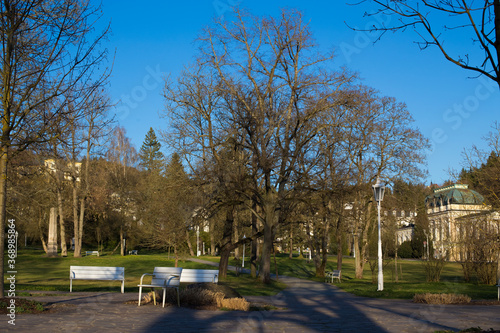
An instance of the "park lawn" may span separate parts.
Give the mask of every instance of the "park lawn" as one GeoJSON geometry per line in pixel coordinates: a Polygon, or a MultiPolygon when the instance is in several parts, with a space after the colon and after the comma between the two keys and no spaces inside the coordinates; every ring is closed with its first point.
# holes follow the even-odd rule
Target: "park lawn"
{"type": "MultiPolygon", "coordinates": [[[[167,254],[156,254],[125,256],[115,255],[90,256],[78,258],[74,258],[71,252],[69,257],[64,257],[48,258],[43,251],[35,250],[19,250],[16,262],[16,290],[69,291],[69,269],[71,265],[88,266],[102,266],[125,267],[125,292],[137,291],[137,285],[143,273],[152,273],[155,266],[174,266],[174,259],[167,260],[167,254]]],[[[120,281],[101,281],[73,280],[73,291],[99,291],[105,288],[111,291],[120,291],[120,281]]],[[[186,261],[179,261],[179,267],[190,268],[214,269],[212,266],[186,261]]],[[[4,271],[8,271],[7,266],[4,271]]]]}
{"type": "MultiPolygon", "coordinates": [[[[174,259],[168,259],[167,253],[121,256],[116,254],[112,255],[93,256],[74,258],[71,252],[69,257],[48,258],[42,250],[29,250],[21,249],[16,260],[16,294],[22,295],[22,291],[65,291],[69,292],[69,267],[73,265],[82,266],[102,266],[125,267],[125,292],[137,292],[140,278],[144,273],[151,273],[156,266],[171,267],[175,265],[174,259]]],[[[234,272],[229,272],[226,280],[220,279],[219,283],[227,285],[235,289],[242,295],[273,295],[285,288],[284,284],[274,283],[270,285],[265,285],[256,281],[248,275],[244,274],[237,277],[234,272]]],[[[120,281],[105,281],[73,280],[73,291],[103,291],[120,292],[120,281]]],[[[213,266],[193,262],[185,260],[180,260],[178,266],[185,268],[214,269],[213,266]]],[[[7,280],[4,288],[8,290],[7,280]]],[[[5,272],[9,271],[6,265],[5,272]]],[[[5,279],[8,277],[6,273],[5,279]]]]}
{"type": "MultiPolygon", "coordinates": [[[[427,283],[425,276],[423,262],[415,260],[398,260],[399,280],[395,282],[394,261],[384,262],[384,291],[377,292],[376,272],[373,281],[369,263],[365,265],[364,278],[360,280],[354,278],[354,258],[344,258],[342,268],[342,283],[334,283],[344,290],[359,296],[372,297],[410,299],[417,293],[452,293],[469,295],[473,300],[497,299],[497,287],[464,282],[460,263],[446,263],[441,276],[441,282],[427,283]]],[[[16,260],[16,291],[27,290],[50,291],[69,291],[69,266],[73,265],[125,267],[125,292],[137,292],[137,285],[142,274],[151,272],[155,266],[174,266],[174,259],[168,259],[166,253],[157,254],[153,253],[122,257],[118,255],[89,256],[80,258],[68,257],[47,258],[43,251],[21,249],[16,260]]],[[[229,285],[243,295],[273,295],[284,289],[285,285],[279,282],[279,276],[284,275],[324,282],[323,278],[315,277],[314,264],[296,256],[291,259],[286,255],[278,255],[275,260],[271,257],[271,274],[276,273],[276,266],[278,270],[278,280],[266,286],[246,274],[237,275],[230,271],[226,280],[219,280],[221,284],[229,285]]],[[[73,291],[106,291],[119,292],[120,286],[119,281],[98,281],[76,280],[73,283],[73,291]]],[[[181,260],[178,266],[186,268],[214,269],[212,266],[181,260]]],[[[336,257],[331,256],[327,265],[327,271],[336,269],[336,257]]],[[[215,262],[219,262],[219,257],[202,256],[201,259],[215,262]]],[[[249,264],[245,261],[245,268],[249,268],[249,264]]],[[[231,260],[230,264],[238,263],[231,260]]]]}
{"type": "MultiPolygon", "coordinates": [[[[426,282],[424,262],[417,260],[404,260],[398,259],[398,283],[395,282],[395,267],[394,260],[384,260],[384,289],[381,293],[377,291],[377,272],[373,276],[368,262],[365,266],[363,279],[355,279],[354,258],[343,258],[342,267],[342,283],[334,282],[335,285],[348,292],[360,296],[378,298],[401,299],[411,299],[417,293],[439,293],[466,294],[474,300],[489,300],[497,298],[497,290],[495,286],[479,284],[474,281],[466,283],[463,278],[462,266],[458,263],[446,263],[443,269],[440,282],[426,282]]],[[[275,258],[279,274],[308,279],[320,282],[324,282],[323,278],[316,277],[313,262],[308,263],[306,259],[297,257],[289,259],[287,255],[280,255],[275,258]]],[[[336,257],[332,256],[328,260],[326,271],[336,270],[336,257]]],[[[275,273],[276,269],[273,257],[271,263],[271,273],[275,273]]]]}

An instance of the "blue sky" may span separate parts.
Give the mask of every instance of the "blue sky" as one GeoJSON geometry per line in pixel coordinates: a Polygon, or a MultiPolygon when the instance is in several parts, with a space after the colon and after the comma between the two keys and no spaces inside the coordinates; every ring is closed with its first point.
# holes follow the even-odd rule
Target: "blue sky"
{"type": "MultiPolygon", "coordinates": [[[[449,178],[448,168],[461,169],[463,160],[462,151],[473,145],[485,146],[484,139],[494,122],[499,119],[500,94],[499,89],[493,82],[483,78],[471,79],[472,73],[461,69],[445,60],[436,48],[420,51],[414,41],[419,37],[412,31],[386,34],[380,41],[373,43],[377,36],[349,29],[346,22],[351,26],[362,28],[384,18],[363,17],[364,12],[372,12],[374,8],[347,5],[344,0],[325,1],[271,0],[199,0],[171,1],[147,0],[140,2],[127,0],[117,1],[108,0],[103,3],[103,20],[111,22],[112,33],[106,45],[110,50],[116,53],[109,91],[113,102],[117,103],[114,111],[121,126],[125,128],[135,147],[139,149],[149,128],[153,127],[157,131],[168,127],[167,121],[159,116],[163,106],[163,78],[167,75],[174,77],[191,62],[196,53],[195,39],[202,28],[210,23],[216,15],[230,20],[229,12],[232,5],[239,5],[258,15],[277,15],[283,7],[298,8],[303,12],[320,47],[325,48],[335,48],[337,64],[359,73],[363,83],[379,90],[382,94],[406,103],[415,120],[415,124],[434,146],[428,155],[429,176],[426,182],[440,183],[449,178]]],[[[458,50],[461,46],[457,40],[446,40],[448,46],[458,50]]]]}

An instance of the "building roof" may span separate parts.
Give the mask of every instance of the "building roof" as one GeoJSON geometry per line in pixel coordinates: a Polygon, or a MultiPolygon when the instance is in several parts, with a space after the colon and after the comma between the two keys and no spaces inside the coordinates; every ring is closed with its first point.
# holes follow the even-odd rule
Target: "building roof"
{"type": "Polygon", "coordinates": [[[452,185],[436,189],[435,189],[433,194],[426,197],[426,203],[432,207],[436,206],[440,206],[452,204],[460,204],[483,205],[485,202],[484,197],[476,191],[469,189],[467,184],[454,184],[452,185]]]}

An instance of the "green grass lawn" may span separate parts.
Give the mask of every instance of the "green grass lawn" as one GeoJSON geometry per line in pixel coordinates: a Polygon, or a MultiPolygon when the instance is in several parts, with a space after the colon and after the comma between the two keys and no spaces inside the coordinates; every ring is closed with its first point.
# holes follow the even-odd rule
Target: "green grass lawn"
{"type": "MultiPolygon", "coordinates": [[[[342,264],[342,283],[335,282],[333,283],[346,291],[361,296],[383,298],[410,299],[417,293],[452,293],[469,295],[473,300],[492,299],[497,299],[497,287],[489,285],[482,285],[475,282],[464,283],[462,268],[459,263],[446,263],[442,273],[440,282],[426,282],[425,270],[422,261],[414,260],[398,260],[398,283],[395,282],[395,265],[393,260],[384,265],[384,289],[381,293],[377,291],[377,279],[376,272],[373,280],[369,264],[365,265],[363,279],[355,279],[354,258],[344,258],[342,264]]],[[[322,282],[325,279],[315,277],[314,263],[307,263],[306,259],[295,257],[291,259],[287,257],[277,257],[278,272],[284,275],[290,275],[322,282]]],[[[336,256],[328,259],[327,271],[336,269],[336,256]]],[[[274,273],[274,261],[271,269],[274,273]]]]}
{"type": "MultiPolygon", "coordinates": [[[[152,273],[155,266],[173,267],[175,263],[173,259],[169,259],[166,253],[122,256],[118,255],[108,255],[73,258],[72,253],[67,257],[48,258],[42,250],[29,250],[21,249],[16,260],[16,294],[21,295],[23,290],[50,291],[69,291],[69,267],[73,265],[82,266],[109,266],[125,268],[125,292],[137,292],[140,278],[144,273],[152,273]]],[[[230,272],[225,280],[220,279],[219,283],[229,285],[243,295],[273,295],[285,288],[284,284],[274,283],[270,285],[264,285],[244,273],[237,277],[234,272],[230,272]]],[[[120,292],[120,281],[103,281],[73,280],[73,291],[105,291],[120,292]]],[[[180,260],[178,266],[185,268],[214,269],[213,266],[193,262],[186,260],[180,260]]],[[[5,278],[5,288],[9,290],[7,282],[5,278]]],[[[8,271],[7,266],[4,267],[6,273],[8,271]]]]}
{"type": "MultiPolygon", "coordinates": [[[[156,266],[174,266],[174,259],[168,259],[166,253],[151,253],[134,256],[107,255],[76,258],[71,256],[67,257],[47,258],[43,251],[21,249],[16,260],[16,290],[18,294],[23,290],[54,291],[69,291],[69,266],[74,265],[101,266],[114,266],[125,267],[125,292],[137,292],[137,285],[142,274],[151,273],[156,266]]],[[[344,258],[342,268],[342,283],[334,282],[342,289],[360,296],[391,298],[412,298],[415,293],[453,293],[469,295],[473,300],[486,299],[497,299],[497,287],[464,282],[461,266],[455,263],[447,263],[441,276],[441,282],[435,283],[426,283],[422,261],[398,260],[398,271],[402,273],[397,284],[394,280],[394,261],[388,263],[384,268],[384,291],[377,292],[376,276],[373,283],[369,264],[365,265],[364,278],[360,280],[354,278],[354,258],[344,258]]],[[[243,295],[274,295],[285,287],[283,283],[275,282],[270,285],[263,285],[246,274],[236,275],[231,271],[225,280],[219,282],[231,286],[243,295]]],[[[286,255],[276,257],[276,262],[279,275],[288,275],[322,282],[325,280],[315,277],[314,263],[308,263],[305,259],[296,257],[290,259],[286,255]]],[[[75,280],[73,284],[73,291],[107,291],[120,292],[120,283],[116,281],[97,281],[75,280]]],[[[178,266],[186,268],[213,268],[212,266],[181,260],[178,266]]],[[[336,269],[336,257],[330,257],[326,270],[336,269]]],[[[214,262],[219,262],[219,257],[201,256],[202,259],[214,262]]],[[[271,263],[271,274],[277,272],[273,257],[271,263]]],[[[244,268],[250,268],[247,260],[244,268]]]]}

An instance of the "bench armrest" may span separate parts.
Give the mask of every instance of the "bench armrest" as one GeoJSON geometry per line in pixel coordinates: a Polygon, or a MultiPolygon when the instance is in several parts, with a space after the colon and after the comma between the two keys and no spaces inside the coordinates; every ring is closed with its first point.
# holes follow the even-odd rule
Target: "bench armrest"
{"type": "Polygon", "coordinates": [[[143,283],[143,280],[144,276],[153,276],[153,274],[147,273],[146,273],[142,275],[140,279],[140,285],[144,284],[143,283]]]}
{"type": "Polygon", "coordinates": [[[168,283],[172,278],[176,278],[180,279],[181,275],[177,274],[169,274],[167,278],[166,280],[165,278],[165,284],[168,285],[168,283]]]}

